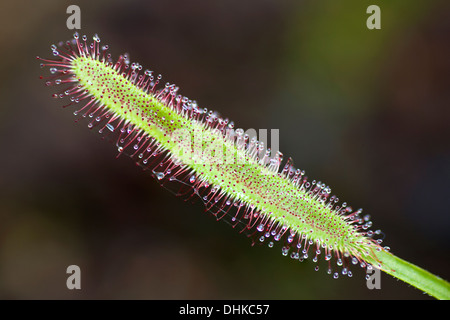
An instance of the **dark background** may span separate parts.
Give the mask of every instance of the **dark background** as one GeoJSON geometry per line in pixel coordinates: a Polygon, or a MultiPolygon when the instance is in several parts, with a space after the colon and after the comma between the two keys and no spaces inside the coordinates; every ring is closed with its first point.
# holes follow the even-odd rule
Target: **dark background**
{"type": "Polygon", "coordinates": [[[280,129],[281,150],[312,178],[325,181],[341,199],[371,215],[375,226],[386,233],[385,243],[399,256],[449,280],[450,108],[450,6],[448,1],[380,1],[194,0],[184,1],[5,1],[1,4],[0,119],[0,298],[11,299],[427,299],[425,294],[383,273],[380,290],[367,290],[363,271],[353,267],[354,277],[334,280],[322,269],[315,273],[312,262],[299,263],[282,256],[280,248],[251,247],[249,240],[224,223],[218,222],[203,212],[201,205],[187,204],[160,187],[126,157],[115,159],[116,149],[87,129],[87,123],[75,123],[71,111],[61,109],[62,103],[51,98],[51,92],[38,78],[42,73],[35,55],[51,57],[50,45],[72,37],[73,31],[66,28],[66,6],[77,3],[81,9],[82,32],[89,36],[99,33],[103,44],[109,44],[114,58],[124,52],[130,53],[131,59],[164,76],[163,80],[179,85],[183,94],[234,120],[238,127],[280,129]],[[73,264],[80,266],[82,274],[82,290],[72,292],[66,288],[66,267],[73,264]],[[366,9],[372,3],[381,7],[382,30],[368,30],[366,9]]]}

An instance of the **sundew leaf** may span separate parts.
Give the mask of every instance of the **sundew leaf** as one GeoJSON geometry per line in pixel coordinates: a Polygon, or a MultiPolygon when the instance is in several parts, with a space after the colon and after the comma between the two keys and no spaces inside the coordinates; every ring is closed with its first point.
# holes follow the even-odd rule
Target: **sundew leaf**
{"type": "Polygon", "coordinates": [[[369,215],[362,215],[362,209],[354,210],[345,202],[340,203],[335,195],[331,195],[331,188],[321,181],[309,180],[303,170],[295,168],[291,158],[284,162],[282,152],[273,152],[242,129],[235,129],[233,122],[214,111],[199,107],[197,102],[179,94],[177,85],[168,83],[161,85],[161,74],[155,77],[152,71],[146,70],[138,63],[130,63],[128,56],[122,55],[114,62],[96,34],[90,44],[85,36],[81,37],[76,33],[73,39],[58,46],[52,44],[53,59],[37,58],[42,61],[41,67],[49,67],[50,75],[42,78],[47,86],[54,86],[59,89],[52,97],[59,99],[68,99],[69,103],[64,107],[70,107],[79,119],[87,119],[89,128],[97,131],[114,142],[119,153],[128,155],[138,164],[153,175],[158,182],[179,196],[190,197],[199,197],[209,211],[219,220],[223,219],[252,237],[257,242],[266,243],[271,247],[280,242],[282,254],[296,260],[310,259],[316,264],[321,258],[328,265],[327,272],[335,279],[341,275],[352,277],[351,265],[357,265],[368,270],[377,268],[420,289],[437,298],[446,299],[450,297],[449,283],[391,254],[388,247],[382,247],[381,230],[371,230],[372,224],[369,215]]]}

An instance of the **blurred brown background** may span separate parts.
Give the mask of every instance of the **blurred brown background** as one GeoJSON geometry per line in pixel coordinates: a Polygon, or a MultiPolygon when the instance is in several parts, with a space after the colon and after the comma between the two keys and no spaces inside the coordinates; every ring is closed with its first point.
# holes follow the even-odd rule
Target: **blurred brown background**
{"type": "Polygon", "coordinates": [[[82,34],[100,34],[103,44],[109,44],[114,58],[125,51],[145,67],[163,74],[163,80],[176,83],[184,94],[232,119],[241,128],[276,128],[280,130],[281,150],[312,178],[327,182],[340,199],[372,215],[375,229],[381,228],[386,234],[385,243],[399,256],[449,279],[450,109],[450,10],[449,1],[243,0],[136,1],[2,1],[0,13],[0,41],[2,50],[0,64],[0,298],[7,299],[328,299],[428,299],[422,293],[386,275],[382,276],[381,290],[367,290],[361,269],[353,267],[354,277],[334,280],[322,269],[315,273],[313,263],[293,261],[282,256],[280,248],[251,247],[248,239],[204,213],[201,205],[186,204],[161,188],[126,157],[115,159],[115,148],[87,129],[86,123],[76,124],[70,111],[61,109],[62,101],[55,101],[39,77],[43,72],[34,56],[51,56],[50,45],[69,38],[74,33],[66,28],[66,6],[77,3],[81,9],[82,34]],[[72,292],[66,288],[66,267],[73,264],[80,266],[82,273],[82,290],[72,292]],[[381,7],[382,30],[368,30],[366,9],[372,3],[381,7]]]}

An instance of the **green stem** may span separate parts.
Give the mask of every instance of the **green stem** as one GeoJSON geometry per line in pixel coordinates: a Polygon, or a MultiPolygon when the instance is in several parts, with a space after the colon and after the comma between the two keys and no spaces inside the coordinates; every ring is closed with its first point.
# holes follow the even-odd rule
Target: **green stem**
{"type": "MultiPolygon", "coordinates": [[[[392,254],[386,251],[376,252],[377,257],[382,264],[383,265],[382,270],[390,275],[411,285],[440,300],[450,300],[450,283],[443,279],[435,275],[392,254]]],[[[375,267],[378,262],[372,262],[375,267]]]]}

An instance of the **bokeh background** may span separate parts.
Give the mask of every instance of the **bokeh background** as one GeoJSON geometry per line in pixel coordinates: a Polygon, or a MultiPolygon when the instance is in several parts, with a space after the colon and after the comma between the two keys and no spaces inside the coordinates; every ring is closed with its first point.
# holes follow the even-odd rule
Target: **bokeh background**
{"type": "Polygon", "coordinates": [[[115,158],[116,149],[87,129],[86,123],[74,123],[72,112],[61,109],[62,102],[51,99],[51,91],[38,79],[42,73],[35,55],[51,57],[50,45],[72,37],[73,31],[66,28],[66,6],[77,3],[81,9],[82,34],[100,34],[103,44],[109,44],[114,58],[124,52],[130,53],[131,59],[163,75],[165,80],[179,85],[183,94],[198,101],[200,105],[219,111],[243,128],[279,128],[281,150],[312,178],[327,182],[340,199],[372,215],[375,228],[386,232],[385,242],[395,254],[449,280],[450,212],[450,3],[446,1],[283,0],[95,1],[22,1],[2,1],[0,13],[0,43],[1,47],[0,76],[0,298],[7,299],[429,299],[425,294],[384,274],[381,280],[381,290],[367,290],[362,271],[354,268],[355,277],[334,280],[322,269],[316,272],[311,262],[300,263],[282,256],[280,248],[251,247],[249,240],[225,224],[207,215],[200,204],[188,204],[161,188],[127,157],[115,158]],[[71,291],[66,288],[66,267],[73,264],[81,267],[83,289],[71,291]],[[366,9],[372,3],[381,7],[382,30],[368,30],[366,9]]]}

